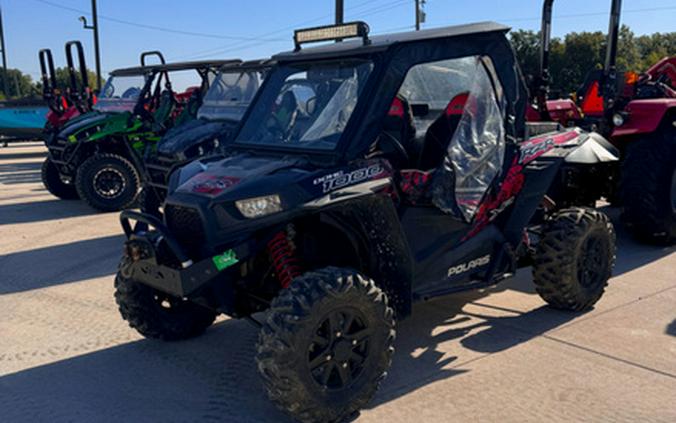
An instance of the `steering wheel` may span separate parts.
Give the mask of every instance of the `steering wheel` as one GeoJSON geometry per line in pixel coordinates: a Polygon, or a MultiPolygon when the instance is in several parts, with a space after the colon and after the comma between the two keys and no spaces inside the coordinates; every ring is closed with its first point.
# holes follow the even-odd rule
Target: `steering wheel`
{"type": "Polygon", "coordinates": [[[410,162],[410,157],[407,151],[401,142],[394,136],[386,132],[383,132],[376,142],[377,150],[367,156],[367,158],[384,157],[394,165],[395,163],[406,164],[410,162]]]}
{"type": "Polygon", "coordinates": [[[274,113],[271,114],[271,119],[268,120],[267,128],[272,134],[280,136],[282,142],[287,143],[290,141],[290,136],[295,126],[296,120],[299,110],[295,109],[291,114],[288,124],[284,124],[276,114],[274,113]]]}

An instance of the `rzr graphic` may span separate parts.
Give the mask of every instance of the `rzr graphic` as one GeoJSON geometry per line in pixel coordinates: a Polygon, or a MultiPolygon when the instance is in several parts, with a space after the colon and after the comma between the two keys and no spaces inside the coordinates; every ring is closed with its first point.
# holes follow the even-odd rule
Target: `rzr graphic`
{"type": "MultiPolygon", "coordinates": [[[[127,210],[120,217],[128,239],[116,282],[116,297],[123,317],[144,336],[170,340],[187,338],[202,333],[220,312],[240,318],[268,310],[258,343],[257,363],[271,399],[281,408],[302,421],[340,421],[366,405],[390,365],[396,321],[409,315],[414,302],[464,290],[486,287],[512,276],[521,262],[534,261],[534,281],[541,296],[555,308],[588,310],[601,297],[613,266],[615,246],[612,226],[604,214],[581,207],[562,208],[546,198],[559,180],[570,188],[569,174],[580,168],[591,169],[614,158],[601,139],[578,130],[548,133],[529,142],[525,120],[527,93],[506,34],[509,28],[491,22],[369,38],[364,23],[340,26],[341,43],[280,54],[224,157],[191,163],[172,174],[162,220],[127,210]],[[205,194],[186,187],[190,180],[204,181],[238,177],[238,183],[205,194]],[[226,254],[237,259],[220,268],[215,265],[226,254]],[[349,31],[367,40],[347,41],[349,31]]],[[[298,40],[339,30],[332,27],[297,33],[298,40]]]]}

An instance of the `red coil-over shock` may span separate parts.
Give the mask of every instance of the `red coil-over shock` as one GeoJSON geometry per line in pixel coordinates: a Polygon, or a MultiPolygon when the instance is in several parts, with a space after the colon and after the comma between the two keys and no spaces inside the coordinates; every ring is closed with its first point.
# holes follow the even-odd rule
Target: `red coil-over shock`
{"type": "MultiPolygon", "coordinates": [[[[295,277],[301,275],[301,267],[298,260],[294,254],[294,248],[290,240],[287,231],[279,231],[269,242],[267,246],[273,267],[282,287],[287,288],[295,277]]],[[[289,232],[293,231],[290,228],[289,232]]]]}

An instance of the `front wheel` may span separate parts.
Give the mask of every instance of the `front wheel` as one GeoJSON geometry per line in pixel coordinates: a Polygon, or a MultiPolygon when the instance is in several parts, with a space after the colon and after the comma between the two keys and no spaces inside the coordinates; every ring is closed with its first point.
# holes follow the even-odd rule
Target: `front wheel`
{"type": "Polygon", "coordinates": [[[72,180],[68,181],[63,179],[56,165],[52,162],[50,158],[47,158],[43,163],[41,170],[41,176],[43,184],[48,191],[53,195],[61,199],[70,200],[79,198],[75,187],[72,183],[72,180]]]}
{"type": "Polygon", "coordinates": [[[115,280],[115,299],[122,317],[144,337],[172,341],[187,339],[200,335],[214,322],[217,314],[210,310],[180,298],[170,296],[133,280],[124,277],[118,273],[115,280]]]}
{"type": "Polygon", "coordinates": [[[284,411],[302,422],[327,422],[340,421],[356,413],[370,401],[390,366],[395,335],[393,311],[388,305],[386,294],[369,279],[352,270],[331,267],[307,273],[295,279],[272,303],[268,317],[261,331],[258,344],[257,364],[270,398],[284,411]]]}
{"type": "Polygon", "coordinates": [[[136,199],[140,185],[140,178],[138,172],[130,161],[120,155],[104,153],[94,155],[83,162],[77,172],[75,183],[78,194],[92,207],[98,210],[108,212],[121,210],[132,207],[136,199]]]}
{"type": "Polygon", "coordinates": [[[555,308],[568,310],[581,311],[591,308],[602,296],[614,266],[616,249],[614,228],[606,215],[593,209],[577,208],[562,209],[546,221],[543,229],[543,233],[536,249],[533,276],[538,294],[550,305],[555,308]]]}
{"type": "Polygon", "coordinates": [[[634,141],[627,147],[627,154],[623,164],[621,192],[624,205],[623,221],[637,239],[651,243],[664,244],[670,244],[676,241],[676,130],[665,127],[662,131],[640,140],[634,141]]]}

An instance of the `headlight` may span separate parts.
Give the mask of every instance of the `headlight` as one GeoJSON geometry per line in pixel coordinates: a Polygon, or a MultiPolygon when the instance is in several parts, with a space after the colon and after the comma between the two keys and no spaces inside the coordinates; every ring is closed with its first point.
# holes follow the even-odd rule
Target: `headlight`
{"type": "Polygon", "coordinates": [[[618,127],[623,125],[625,122],[625,117],[621,114],[617,113],[615,114],[614,114],[612,118],[614,126],[618,127]]]}
{"type": "Polygon", "coordinates": [[[265,216],[274,213],[282,211],[280,197],[277,195],[268,195],[270,196],[265,196],[241,200],[235,202],[237,208],[246,218],[255,218],[265,216]]]}

